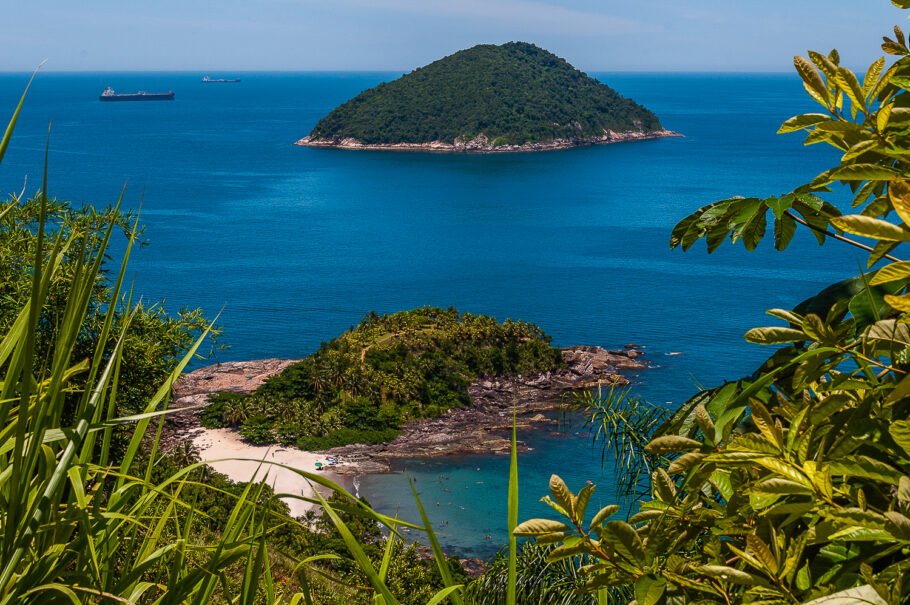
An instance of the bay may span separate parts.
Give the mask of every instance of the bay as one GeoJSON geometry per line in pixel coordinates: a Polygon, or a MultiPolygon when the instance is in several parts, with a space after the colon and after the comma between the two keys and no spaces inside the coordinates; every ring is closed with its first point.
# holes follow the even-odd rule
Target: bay
{"type": "MultiPolygon", "coordinates": [[[[398,73],[243,73],[239,84],[201,84],[201,73],[41,73],[33,87],[0,175],[1,192],[35,191],[40,181],[48,123],[52,122],[49,194],[76,203],[111,204],[126,184],[126,207],[141,210],[148,245],[137,253],[133,267],[136,290],[149,300],[166,298],[168,308],[201,307],[212,317],[219,312],[225,346],[204,362],[305,356],[373,310],[384,313],[430,304],[536,322],[559,344],[644,345],[653,368],[636,376],[635,394],[663,406],[678,405],[698,389],[747,374],[769,351],[743,343],[742,334],[752,326],[773,324],[764,309],[792,306],[829,283],[856,273],[863,256],[830,244],[823,252],[806,232],[783,255],[764,245],[753,255],[727,245],[710,257],[700,248],[685,254],[667,249],[670,230],[678,220],[702,204],[734,195],[767,195],[786,192],[833,164],[837,155],[819,146],[804,150],[800,135],[774,135],[782,120],[813,107],[796,77],[780,74],[594,74],[657,113],[665,126],[686,137],[545,153],[483,156],[326,150],[292,146],[331,108],[362,90],[398,73]],[[123,92],[175,90],[174,102],[101,104],[96,98],[106,85],[123,92]]],[[[367,477],[358,482],[361,493],[382,511],[417,519],[406,478],[413,475],[446,545],[461,554],[488,555],[504,543],[507,460],[493,455],[403,462],[397,473],[367,477]]],[[[576,491],[589,479],[600,486],[593,506],[613,501],[611,465],[602,466],[598,449],[577,422],[567,428],[519,435],[532,449],[521,456],[521,518],[549,514],[538,498],[546,493],[549,473],[559,472],[576,491]]],[[[11,112],[28,75],[0,73],[0,107],[11,112]]]]}

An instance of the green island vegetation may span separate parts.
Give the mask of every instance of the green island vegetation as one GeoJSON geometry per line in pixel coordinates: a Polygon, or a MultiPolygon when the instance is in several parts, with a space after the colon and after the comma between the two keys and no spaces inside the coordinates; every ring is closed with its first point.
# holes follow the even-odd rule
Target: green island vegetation
{"type": "MultiPolygon", "coordinates": [[[[318,473],[295,472],[332,493],[314,497],[322,511],[296,520],[265,484],[233,484],[198,462],[187,447],[163,453],[160,433],[171,386],[208,337],[213,326],[192,310],[171,319],[157,306],[137,305],[122,289],[137,223],[118,211],[74,210],[48,199],[46,182],[29,202],[14,196],[0,210],[5,295],[0,302],[0,605],[62,603],[418,604],[669,604],[778,604],[819,603],[896,605],[910,600],[910,263],[899,256],[910,238],[910,50],[901,29],[882,44],[894,62],[876,61],[861,79],[841,65],[837,52],[796,58],[796,69],[821,111],[786,120],[780,132],[808,131],[807,143],[828,143],[844,153],[837,164],[791,192],[769,198],[732,198],[705,206],[682,220],[672,232],[670,246],[688,249],[703,239],[712,252],[727,239],[754,250],[769,231],[776,249],[784,250],[799,229],[827,244],[852,246],[868,254],[868,267],[791,309],[770,310],[778,325],[749,330],[747,341],[774,349],[752,375],[701,391],[675,411],[637,400],[626,391],[580,394],[577,398],[609,460],[615,461],[622,498],[617,504],[589,512],[593,483],[573,492],[554,474],[547,499],[557,518],[518,522],[517,459],[514,431],[506,507],[509,545],[480,578],[470,579],[443,553],[415,488],[419,525],[382,515],[318,473]],[[124,225],[128,231],[121,267],[105,270],[109,240],[124,225]],[[849,215],[822,199],[838,183],[854,194],[849,215]],[[424,557],[399,537],[407,527],[429,544],[433,556],[424,557]],[[152,346],[156,363],[130,358],[152,346]]],[[[21,101],[0,143],[1,163],[20,111],[21,101]]],[[[899,8],[910,9],[910,0],[892,0],[899,8]]]]}
{"type": "Polygon", "coordinates": [[[655,114],[573,67],[564,60],[532,44],[521,42],[511,42],[500,45],[479,45],[453,54],[414,71],[398,79],[367,90],[338,107],[316,124],[309,136],[318,140],[353,138],[365,144],[418,143],[468,141],[482,134],[495,146],[545,142],[561,139],[577,140],[600,137],[607,131],[620,132],[661,131],[661,125],[655,114]]]}
{"type": "Polygon", "coordinates": [[[322,346],[315,353],[272,378],[251,395],[220,393],[201,415],[205,427],[237,426],[244,439],[256,444],[275,443],[292,444],[306,450],[319,450],[354,443],[381,443],[394,440],[403,421],[436,417],[452,408],[471,405],[467,387],[476,379],[489,376],[507,376],[554,369],[564,365],[560,352],[536,325],[509,320],[500,323],[491,317],[429,307],[381,316],[371,312],[360,324],[322,346]]]}

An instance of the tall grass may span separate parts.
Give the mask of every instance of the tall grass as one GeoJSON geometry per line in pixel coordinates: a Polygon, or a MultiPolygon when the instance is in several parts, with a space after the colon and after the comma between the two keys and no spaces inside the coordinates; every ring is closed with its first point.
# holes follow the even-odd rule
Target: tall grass
{"type": "MultiPolygon", "coordinates": [[[[99,239],[80,232],[52,232],[47,221],[47,158],[46,154],[29,297],[0,344],[0,605],[59,603],[212,603],[315,603],[306,571],[318,562],[339,558],[334,554],[317,555],[295,562],[299,591],[282,595],[273,576],[269,542],[276,523],[300,523],[282,516],[268,503],[271,497],[300,497],[288,494],[267,495],[263,484],[249,484],[234,500],[232,509],[215,536],[193,530],[200,514],[182,494],[190,488],[208,488],[193,478],[201,463],[189,464],[163,479],[153,480],[153,469],[160,455],[162,425],[172,385],[210,332],[205,330],[138,414],[117,417],[117,397],[124,342],[133,312],[122,287],[137,229],[130,235],[109,293],[97,347],[88,359],[76,359],[73,351],[89,314],[91,295],[101,275],[120,202],[99,239]],[[37,344],[52,281],[65,278],[66,298],[50,355],[39,355],[37,344]],[[128,443],[120,460],[113,460],[112,439],[116,427],[127,427],[128,443]],[[65,261],[74,269],[63,276],[61,267],[65,261]]],[[[378,571],[341,518],[339,510],[358,510],[390,531],[390,550],[400,526],[424,529],[377,513],[322,476],[294,469],[304,479],[342,495],[345,503],[332,505],[318,492],[315,499],[340,533],[357,567],[369,579],[375,604],[398,605],[387,583],[389,549],[378,571]]],[[[421,506],[423,521],[445,586],[428,603],[461,605],[462,586],[453,581],[444,556],[421,506]]],[[[27,86],[0,142],[1,164],[27,93],[27,86]]]]}

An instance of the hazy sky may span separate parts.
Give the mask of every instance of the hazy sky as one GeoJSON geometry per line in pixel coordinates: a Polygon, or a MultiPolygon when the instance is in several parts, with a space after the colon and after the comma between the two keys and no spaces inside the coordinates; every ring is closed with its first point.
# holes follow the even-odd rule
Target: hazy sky
{"type": "Polygon", "coordinates": [[[894,8],[888,0],[174,0],[1,0],[0,71],[28,70],[46,58],[48,70],[191,70],[221,72],[248,70],[408,70],[474,44],[524,40],[544,46],[585,71],[613,70],[788,71],[794,54],[837,47],[850,66],[862,66],[881,53],[877,42],[896,23],[905,24],[907,12],[894,8]]]}

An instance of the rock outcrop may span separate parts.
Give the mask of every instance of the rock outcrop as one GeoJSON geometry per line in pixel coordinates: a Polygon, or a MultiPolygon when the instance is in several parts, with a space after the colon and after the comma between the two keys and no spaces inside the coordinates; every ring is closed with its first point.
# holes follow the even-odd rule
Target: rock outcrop
{"type": "Polygon", "coordinates": [[[565,394],[582,389],[628,384],[630,379],[620,373],[646,369],[647,365],[638,359],[644,353],[638,348],[611,351],[592,346],[578,346],[561,349],[567,367],[556,371],[535,373],[525,376],[484,379],[471,384],[468,390],[474,405],[450,410],[438,418],[410,422],[404,426],[401,434],[391,443],[372,445],[350,445],[332,449],[328,453],[346,460],[382,461],[400,458],[430,457],[478,453],[509,453],[511,446],[509,434],[512,427],[513,410],[517,412],[517,428],[526,430],[537,425],[556,422],[540,412],[563,407],[565,394]]]}
{"type": "Polygon", "coordinates": [[[307,136],[294,143],[299,146],[331,148],[354,150],[417,151],[423,151],[449,153],[510,153],[563,150],[577,147],[683,136],[668,130],[657,131],[633,131],[621,132],[605,131],[603,135],[595,137],[564,138],[541,142],[510,145],[493,145],[488,137],[482,134],[472,139],[466,140],[458,138],[452,143],[437,141],[417,143],[369,144],[351,137],[329,139],[307,136]]]}
{"type": "Polygon", "coordinates": [[[205,404],[210,394],[222,392],[252,393],[268,379],[301,360],[290,359],[267,359],[263,360],[236,362],[225,362],[201,368],[183,375],[173,386],[171,408],[205,404]]]}
{"type": "MultiPolygon", "coordinates": [[[[388,461],[397,458],[429,457],[471,453],[507,453],[512,445],[508,433],[512,426],[512,411],[516,410],[518,427],[524,429],[554,421],[540,412],[563,407],[565,394],[582,389],[628,384],[629,379],[620,372],[638,372],[649,367],[639,359],[644,352],[634,344],[622,350],[608,350],[593,346],[566,347],[561,350],[567,367],[554,371],[538,372],[523,376],[489,378],[476,381],[468,389],[474,405],[451,410],[437,418],[414,421],[406,424],[398,437],[390,443],[375,445],[349,445],[325,452],[340,459],[332,470],[339,473],[360,474],[388,470],[388,461]]],[[[202,368],[184,375],[174,386],[174,399],[170,407],[187,409],[168,416],[168,441],[179,441],[200,430],[196,412],[212,393],[225,392],[251,393],[267,380],[300,360],[267,359],[247,362],[227,362],[202,368]]]]}

